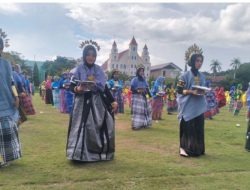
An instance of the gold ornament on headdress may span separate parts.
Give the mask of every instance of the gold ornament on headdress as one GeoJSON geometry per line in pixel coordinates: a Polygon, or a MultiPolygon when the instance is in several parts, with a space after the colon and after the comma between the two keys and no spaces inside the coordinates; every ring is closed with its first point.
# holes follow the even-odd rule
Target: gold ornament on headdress
{"type": "Polygon", "coordinates": [[[137,71],[140,67],[141,68],[145,70],[145,66],[143,64],[139,64],[135,66],[136,68],[137,71]]]}
{"type": "Polygon", "coordinates": [[[194,54],[201,54],[202,56],[203,52],[202,48],[198,48],[200,47],[195,44],[193,44],[193,45],[189,47],[185,53],[185,58],[186,64],[188,64],[190,59],[192,58],[190,57],[194,54]]]}
{"type": "Polygon", "coordinates": [[[93,45],[95,48],[96,46],[96,48],[99,52],[100,48],[100,47],[97,42],[96,42],[92,40],[84,40],[86,41],[82,41],[79,47],[82,48],[84,48],[84,46],[89,45],[93,45]]]}
{"type": "Polygon", "coordinates": [[[9,47],[9,39],[5,38],[7,37],[7,34],[3,31],[2,30],[0,27],[0,36],[3,40],[4,44],[4,47],[9,47]]]}

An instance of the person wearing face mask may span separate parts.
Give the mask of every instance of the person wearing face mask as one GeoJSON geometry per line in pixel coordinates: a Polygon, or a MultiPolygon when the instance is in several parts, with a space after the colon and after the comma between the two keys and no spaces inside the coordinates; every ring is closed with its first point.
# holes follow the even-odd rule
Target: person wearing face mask
{"type": "Polygon", "coordinates": [[[18,131],[18,126],[17,126],[15,114],[18,113],[17,109],[19,106],[19,100],[13,77],[11,65],[6,60],[2,58],[2,54],[4,47],[4,42],[0,35],[0,79],[1,77],[0,84],[0,169],[3,167],[8,166],[11,161],[21,158],[21,148],[19,140],[18,131]]]}
{"type": "Polygon", "coordinates": [[[204,131],[204,113],[207,109],[207,105],[204,94],[202,94],[196,90],[192,88],[192,84],[193,85],[205,86],[205,76],[198,70],[201,68],[204,58],[201,53],[195,53],[190,56],[188,63],[192,70],[187,71],[180,76],[177,87],[177,95],[178,109],[179,113],[178,117],[180,125],[180,155],[185,157],[192,156],[199,156],[205,154],[204,131]]]}
{"type": "Polygon", "coordinates": [[[115,146],[115,124],[113,112],[117,105],[114,100],[106,84],[106,77],[101,67],[95,64],[97,53],[95,46],[91,45],[86,45],[83,51],[83,62],[78,66],[76,68],[71,79],[70,89],[75,93],[73,107],[70,117],[66,150],[66,155],[69,160],[88,162],[112,160],[114,158],[115,146]]]}
{"type": "Polygon", "coordinates": [[[115,109],[115,114],[120,113],[124,113],[124,106],[123,89],[123,84],[122,80],[119,80],[119,71],[117,70],[113,70],[112,73],[111,78],[112,79],[108,80],[107,84],[110,90],[111,91],[114,98],[118,104],[118,107],[116,111],[115,109]]]}
{"type": "Polygon", "coordinates": [[[132,130],[136,130],[144,128],[149,128],[152,124],[152,117],[150,100],[149,100],[152,96],[149,90],[149,87],[147,82],[144,77],[144,66],[140,65],[138,65],[136,73],[136,77],[133,78],[131,82],[131,87],[132,95],[131,104],[132,124],[132,130]]]}

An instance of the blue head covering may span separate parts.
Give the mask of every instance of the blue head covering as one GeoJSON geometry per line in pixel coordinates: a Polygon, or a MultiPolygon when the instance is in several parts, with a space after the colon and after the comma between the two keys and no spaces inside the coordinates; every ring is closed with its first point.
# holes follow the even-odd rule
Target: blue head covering
{"type": "Polygon", "coordinates": [[[156,87],[160,86],[163,86],[164,85],[165,77],[161,76],[159,76],[156,80],[154,84],[154,86],[158,86],[156,87]]]}
{"type": "Polygon", "coordinates": [[[88,45],[84,48],[83,53],[83,63],[89,67],[91,67],[95,64],[91,64],[91,65],[87,63],[86,58],[89,52],[89,51],[93,51],[94,53],[95,58],[97,55],[97,53],[95,47],[91,45],[88,45]]]}

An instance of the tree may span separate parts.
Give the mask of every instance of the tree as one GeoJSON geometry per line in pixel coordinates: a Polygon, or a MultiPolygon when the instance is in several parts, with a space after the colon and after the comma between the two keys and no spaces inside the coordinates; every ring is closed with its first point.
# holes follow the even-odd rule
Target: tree
{"type": "Polygon", "coordinates": [[[42,69],[44,69],[47,74],[50,75],[54,76],[57,75],[61,75],[64,71],[73,69],[76,65],[77,64],[76,60],[71,60],[65,57],[57,56],[56,60],[52,61],[45,61],[43,65],[42,64],[42,69]]]}
{"type": "Polygon", "coordinates": [[[1,27],[0,29],[0,36],[3,40],[4,41],[4,45],[5,47],[9,47],[9,38],[8,40],[7,35],[2,29],[1,27]]]}
{"type": "Polygon", "coordinates": [[[236,77],[236,72],[239,67],[241,64],[240,59],[238,58],[234,58],[231,63],[230,65],[234,71],[234,80],[236,77]]]}
{"type": "Polygon", "coordinates": [[[36,62],[35,62],[33,70],[33,76],[34,86],[38,87],[40,83],[39,78],[39,70],[36,62]]]}
{"type": "Polygon", "coordinates": [[[245,90],[246,90],[248,86],[248,84],[250,81],[250,74],[249,76],[250,68],[250,63],[243,63],[245,64],[241,64],[237,71],[237,75],[236,76],[238,80],[238,82],[239,80],[241,84],[242,83],[244,91],[245,90]]]}
{"type": "Polygon", "coordinates": [[[215,75],[219,72],[221,71],[221,63],[217,60],[212,60],[212,63],[210,65],[210,69],[213,73],[213,77],[215,78],[215,75]]]}
{"type": "Polygon", "coordinates": [[[31,75],[32,73],[32,68],[28,66],[24,63],[24,61],[21,57],[21,53],[15,52],[16,51],[12,51],[10,52],[5,52],[3,53],[3,57],[11,63],[12,65],[17,64],[21,66],[21,69],[23,73],[27,75],[31,75]]]}

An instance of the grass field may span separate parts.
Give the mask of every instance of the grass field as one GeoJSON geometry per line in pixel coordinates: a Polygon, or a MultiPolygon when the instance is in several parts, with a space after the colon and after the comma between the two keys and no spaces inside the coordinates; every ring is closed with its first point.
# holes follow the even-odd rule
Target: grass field
{"type": "Polygon", "coordinates": [[[27,190],[32,189],[99,189],[143,189],[153,190],[164,189],[193,189],[197,190],[202,189],[249,189],[250,180],[250,153],[245,151],[244,147],[245,143],[246,124],[245,115],[245,107],[241,112],[239,116],[235,117],[224,108],[222,109],[220,114],[214,117],[214,120],[206,120],[205,127],[206,155],[198,158],[184,158],[179,156],[179,136],[178,123],[176,115],[168,115],[164,111],[164,119],[158,123],[154,123],[152,128],[139,131],[132,131],[130,125],[130,118],[129,109],[126,109],[126,114],[117,116],[116,125],[116,153],[113,161],[84,164],[75,164],[67,160],[65,154],[65,148],[69,116],[65,114],[61,114],[50,105],[45,105],[36,94],[34,98],[34,102],[37,114],[28,118],[29,120],[20,126],[20,138],[22,146],[23,157],[19,160],[14,162],[8,167],[0,170],[0,189],[6,190],[19,189],[27,190]],[[240,123],[241,127],[235,127],[236,123],[240,123]]]}

